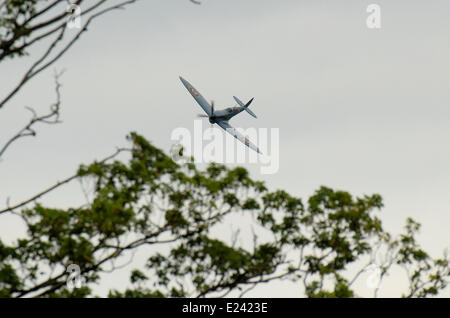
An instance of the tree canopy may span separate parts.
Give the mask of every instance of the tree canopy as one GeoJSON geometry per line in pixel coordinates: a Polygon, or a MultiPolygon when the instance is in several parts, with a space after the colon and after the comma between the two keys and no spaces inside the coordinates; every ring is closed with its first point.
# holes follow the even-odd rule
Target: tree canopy
{"type": "Polygon", "coordinates": [[[201,170],[191,161],[179,165],[139,134],[131,133],[128,137],[131,147],[123,148],[104,160],[81,166],[77,173],[29,200],[0,212],[13,213],[23,220],[28,234],[12,244],[0,243],[0,295],[4,297],[82,297],[96,295],[92,288],[101,282],[101,273],[115,270],[114,261],[126,253],[150,245],[146,266],[132,270],[130,274],[130,286],[125,289],[117,287],[109,292],[109,297],[192,297],[223,296],[232,293],[244,294],[256,286],[275,280],[288,279],[297,282],[307,297],[354,297],[359,295],[352,285],[368,266],[377,262],[375,253],[383,253],[383,262],[378,264],[382,281],[393,266],[403,267],[410,283],[403,295],[407,297],[435,295],[446,286],[450,272],[448,258],[432,259],[415,241],[420,225],[411,219],[407,220],[405,233],[395,238],[383,229],[378,214],[383,205],[381,196],[376,194],[355,197],[347,192],[321,187],[305,202],[283,190],[269,191],[263,182],[253,180],[243,167],[231,168],[214,163],[201,170]],[[87,180],[94,185],[89,201],[81,206],[61,209],[30,202],[76,179],[87,180]],[[238,220],[242,216],[250,216],[253,233],[251,244],[239,244],[239,237],[248,237],[249,227],[244,225],[241,229],[218,237],[217,225],[238,220]],[[71,278],[71,272],[66,269],[73,264],[78,265],[83,284],[77,288],[69,288],[67,283],[71,278]],[[362,268],[354,277],[348,277],[348,267],[354,263],[362,268]]]}

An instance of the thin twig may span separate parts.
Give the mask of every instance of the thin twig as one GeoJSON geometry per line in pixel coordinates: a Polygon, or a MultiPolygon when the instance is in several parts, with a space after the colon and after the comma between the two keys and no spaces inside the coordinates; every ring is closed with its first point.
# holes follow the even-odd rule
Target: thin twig
{"type": "MultiPolygon", "coordinates": [[[[127,5],[135,2],[138,0],[128,0],[106,8],[90,16],[79,32],[52,58],[49,61],[45,62],[50,55],[57,46],[59,42],[63,39],[67,27],[66,23],[62,24],[53,31],[60,30],[58,35],[51,43],[43,55],[28,69],[23,77],[10,93],[0,102],[0,108],[4,106],[28,81],[51,65],[67,52],[72,45],[77,41],[84,32],[88,30],[87,28],[94,19],[110,11],[117,9],[122,9],[127,5]]],[[[85,14],[96,8],[106,0],[102,0],[97,3],[83,13],[85,14]]],[[[63,18],[68,14],[65,12],[62,16],[63,18]]]]}
{"type": "Polygon", "coordinates": [[[59,81],[60,76],[65,72],[63,71],[59,72],[55,72],[54,76],[55,80],[56,101],[50,107],[50,112],[44,115],[38,116],[36,111],[32,107],[25,106],[25,108],[31,112],[32,116],[29,122],[21,130],[8,140],[5,144],[0,150],[0,159],[7,149],[16,141],[21,138],[29,136],[36,136],[36,131],[34,127],[37,123],[53,124],[62,123],[59,119],[60,113],[61,98],[60,89],[62,85],[59,81]]]}
{"type": "MultiPolygon", "coordinates": [[[[61,181],[60,181],[30,198],[17,204],[13,206],[9,206],[2,210],[0,210],[0,214],[15,210],[16,209],[24,206],[36,200],[54,190],[65,184],[66,184],[79,177],[81,177],[77,174],[75,174],[71,176],[61,181]]],[[[115,157],[120,153],[124,151],[128,151],[131,149],[125,148],[119,148],[111,155],[110,155],[99,162],[101,163],[105,162],[115,157]]]]}

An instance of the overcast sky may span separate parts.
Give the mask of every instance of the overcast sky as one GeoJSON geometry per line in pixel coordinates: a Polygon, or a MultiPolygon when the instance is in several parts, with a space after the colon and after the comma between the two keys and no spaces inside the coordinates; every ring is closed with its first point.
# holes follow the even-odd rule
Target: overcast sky
{"type": "MultiPolygon", "coordinates": [[[[243,113],[230,121],[237,127],[280,128],[280,168],[276,174],[262,175],[257,164],[247,164],[254,178],[264,180],[271,189],[282,188],[305,199],[322,185],[349,191],[356,195],[378,193],[383,195],[385,206],[380,215],[386,229],[398,233],[409,216],[423,224],[419,242],[437,258],[450,243],[450,77],[450,4],[449,0],[343,1],[204,0],[202,5],[195,5],[186,0],[139,1],[124,11],[113,12],[95,21],[77,44],[54,67],[67,70],[62,79],[62,125],[38,127],[38,137],[17,142],[8,151],[0,164],[0,204],[9,196],[12,204],[73,173],[79,164],[101,158],[113,152],[116,146],[126,145],[125,136],[129,131],[136,131],[167,151],[173,143],[170,139],[171,132],[178,127],[193,129],[193,120],[201,110],[177,78],[181,75],[189,81],[209,100],[213,99],[218,107],[234,106],[233,94],[244,100],[255,97],[252,107],[258,119],[243,113]],[[368,29],[366,8],[371,2],[381,5],[381,29],[368,29]]],[[[54,99],[52,68],[27,85],[20,94],[0,110],[1,144],[25,123],[28,115],[22,106],[29,105],[43,112],[54,99]]],[[[0,64],[0,94],[5,95],[31,60],[21,59],[0,64]]],[[[48,203],[69,206],[83,199],[75,185],[48,197],[48,203]]],[[[2,216],[0,231],[2,237],[12,238],[19,234],[20,222],[2,216]]],[[[264,288],[248,296],[290,296],[292,290],[277,282],[274,289],[264,288]]],[[[399,295],[394,286],[383,290],[386,296],[399,295]]],[[[448,288],[444,295],[450,296],[448,288]]]]}

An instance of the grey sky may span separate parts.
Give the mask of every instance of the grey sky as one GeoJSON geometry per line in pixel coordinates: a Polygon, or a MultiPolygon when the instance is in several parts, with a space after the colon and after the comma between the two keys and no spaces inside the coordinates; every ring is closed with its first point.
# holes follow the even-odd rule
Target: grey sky
{"type": "MultiPolygon", "coordinates": [[[[38,128],[38,138],[19,141],[8,151],[0,164],[0,202],[21,200],[74,172],[79,163],[106,156],[117,146],[125,144],[124,135],[133,130],[144,135],[159,147],[169,150],[171,131],[178,126],[192,129],[194,116],[201,110],[177,78],[181,74],[208,99],[214,99],[218,107],[233,105],[233,94],[244,100],[255,97],[252,109],[258,116],[257,120],[243,113],[232,120],[237,127],[280,127],[280,171],[273,175],[260,175],[258,165],[247,165],[255,178],[265,180],[271,189],[282,188],[305,199],[322,184],[357,194],[381,193],[386,206],[379,214],[387,229],[398,233],[409,215],[423,224],[419,241],[437,257],[449,245],[450,209],[450,79],[449,1],[364,1],[358,0],[332,1],[204,0],[202,5],[194,5],[186,0],[139,1],[124,11],[113,12],[95,21],[79,42],[54,67],[68,69],[62,79],[62,125],[38,128]],[[370,31],[366,26],[366,6],[371,3],[380,3],[382,11],[382,29],[370,31]]],[[[28,105],[44,111],[54,99],[52,69],[27,85],[23,91],[0,111],[1,142],[14,133],[25,121],[28,114],[22,107],[28,105]]],[[[0,92],[2,96],[17,80],[25,66],[24,59],[0,64],[0,92]]],[[[46,202],[66,206],[84,200],[75,185],[48,197],[46,202]]],[[[1,237],[14,237],[21,225],[9,217],[10,223],[0,223],[1,237]]],[[[262,288],[254,296],[284,295],[284,285],[276,282],[275,289],[262,288]]],[[[385,295],[398,295],[385,289],[385,295]]],[[[450,296],[448,288],[444,295],[450,296]]]]}

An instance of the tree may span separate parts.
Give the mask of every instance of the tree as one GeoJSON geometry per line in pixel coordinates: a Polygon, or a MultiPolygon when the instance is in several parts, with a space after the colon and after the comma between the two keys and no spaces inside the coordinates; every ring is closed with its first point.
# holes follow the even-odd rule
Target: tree
{"type": "MultiPolygon", "coordinates": [[[[32,61],[19,80],[4,96],[0,96],[0,110],[17,95],[24,86],[34,78],[46,70],[66,54],[88,29],[94,20],[109,12],[124,8],[138,1],[136,0],[100,0],[90,1],[80,0],[72,1],[50,0],[0,0],[0,64],[10,59],[28,57],[30,49],[34,48],[41,44],[40,53],[35,53],[36,57],[32,57],[32,61]],[[79,26],[72,28],[69,22],[79,18],[80,20],[79,26]]],[[[60,124],[61,92],[60,77],[64,71],[54,72],[55,81],[56,101],[50,105],[50,111],[44,114],[39,114],[31,107],[25,107],[31,112],[32,116],[27,124],[0,146],[0,160],[4,155],[6,151],[13,143],[22,138],[37,135],[36,126],[40,124],[60,124]]],[[[202,4],[198,1],[189,0],[193,3],[202,4]]]]}
{"type": "Polygon", "coordinates": [[[121,9],[137,0],[132,0],[117,2],[109,6],[102,6],[115,1],[99,0],[95,1],[77,14],[68,9],[79,7],[86,1],[80,0],[75,1],[68,7],[68,2],[57,0],[50,1],[46,0],[10,0],[2,2],[4,7],[0,20],[0,27],[2,31],[0,35],[0,62],[7,58],[27,55],[30,48],[41,42],[48,40],[49,42],[43,52],[31,65],[25,72],[22,78],[14,88],[4,97],[0,101],[0,109],[30,80],[53,64],[65,54],[88,28],[93,20],[112,10],[121,9]],[[79,28],[75,28],[75,32],[69,34],[70,39],[65,43],[63,41],[68,32],[69,27],[68,20],[82,16],[86,21],[79,28]]]}
{"type": "Polygon", "coordinates": [[[101,282],[99,274],[116,269],[111,262],[128,253],[145,246],[151,247],[145,268],[136,268],[130,273],[131,286],[125,290],[110,290],[109,297],[193,297],[222,296],[238,292],[243,295],[255,286],[275,280],[288,279],[299,282],[307,297],[353,297],[359,295],[352,287],[362,272],[375,262],[375,253],[382,253],[384,262],[379,263],[381,281],[394,265],[406,269],[410,285],[404,297],[423,297],[436,294],[447,286],[449,274],[449,258],[445,255],[440,259],[432,259],[418,244],[415,237],[420,225],[411,219],[407,220],[405,233],[396,239],[385,231],[376,213],[383,205],[380,195],[354,197],[347,192],[321,187],[306,203],[282,190],[269,191],[262,182],[251,179],[244,168],[230,169],[223,165],[211,164],[204,170],[199,170],[192,161],[178,165],[168,155],[134,132],[128,136],[131,147],[118,149],[112,156],[88,165],[81,165],[77,173],[28,200],[0,211],[0,213],[13,213],[24,221],[28,235],[9,245],[0,242],[0,295],[4,297],[80,297],[93,295],[92,287],[101,282]],[[92,198],[84,205],[67,209],[60,209],[35,203],[36,199],[74,180],[89,181],[94,184],[92,198]],[[254,233],[250,248],[238,243],[249,227],[233,232],[229,240],[217,236],[217,227],[231,219],[243,216],[250,217],[254,233]],[[84,284],[79,288],[70,289],[67,285],[71,273],[65,269],[73,264],[77,265],[84,284]],[[353,277],[348,277],[347,268],[354,263],[361,264],[361,270],[353,277]],[[118,160],[118,155],[127,155],[127,160],[118,160]]]}
{"type": "MultiPolygon", "coordinates": [[[[73,46],[88,29],[93,20],[113,10],[122,9],[137,0],[118,1],[106,0],[98,0],[91,2],[80,0],[69,2],[57,0],[2,0],[0,4],[0,63],[19,57],[23,58],[29,55],[29,50],[41,43],[41,50],[26,69],[17,84],[4,96],[0,96],[0,110],[31,80],[54,64],[73,46]],[[79,28],[70,29],[68,22],[75,18],[82,18],[79,28]],[[83,10],[72,12],[73,8],[81,8],[82,4],[87,6],[83,10]]],[[[31,107],[25,107],[32,113],[32,117],[26,125],[4,143],[0,148],[0,159],[12,144],[23,137],[36,136],[36,131],[35,127],[39,124],[55,124],[60,123],[61,96],[60,92],[61,84],[59,80],[63,72],[55,72],[55,79],[56,101],[50,105],[50,111],[44,114],[39,114],[31,107]]]]}

